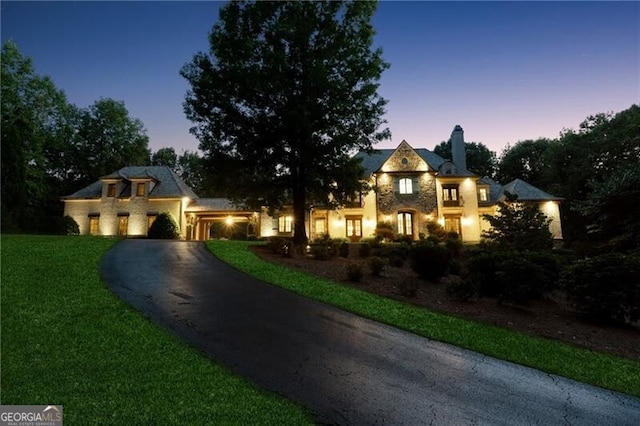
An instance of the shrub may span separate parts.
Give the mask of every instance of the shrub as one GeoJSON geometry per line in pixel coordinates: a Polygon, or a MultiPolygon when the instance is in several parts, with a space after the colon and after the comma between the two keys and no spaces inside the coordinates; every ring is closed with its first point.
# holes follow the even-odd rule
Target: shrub
{"type": "Polygon", "coordinates": [[[348,243],[345,241],[343,241],[339,246],[339,256],[344,258],[348,258],[349,257],[350,247],[349,243],[348,243]]]}
{"type": "Polygon", "coordinates": [[[443,244],[436,244],[429,242],[421,242],[412,246],[410,250],[410,261],[411,269],[418,274],[421,278],[429,280],[436,281],[444,275],[449,265],[450,259],[450,253],[443,244]]]}
{"type": "Polygon", "coordinates": [[[177,224],[171,213],[167,212],[159,214],[151,226],[148,231],[148,238],[155,239],[177,239],[179,236],[179,229],[177,224]]]}
{"type": "Polygon", "coordinates": [[[478,296],[479,294],[479,289],[476,283],[469,280],[464,279],[460,277],[455,276],[450,278],[451,279],[446,289],[447,293],[459,300],[464,301],[468,301],[478,296]]]}
{"type": "Polygon", "coordinates": [[[79,235],[80,233],[79,226],[77,222],[69,215],[65,215],[62,219],[61,226],[61,233],[64,235],[79,235]]]}
{"type": "Polygon", "coordinates": [[[428,221],[426,224],[428,234],[427,238],[434,237],[438,242],[446,240],[447,233],[443,227],[435,221],[428,221]]]}
{"type": "Polygon", "coordinates": [[[366,242],[365,242],[360,243],[360,244],[358,252],[360,257],[367,257],[371,255],[371,247],[370,243],[366,242]]]}
{"type": "Polygon", "coordinates": [[[314,259],[319,260],[325,261],[330,259],[329,246],[328,244],[318,243],[310,245],[310,252],[314,259]]]}
{"type": "Polygon", "coordinates": [[[391,255],[393,256],[389,257],[389,265],[393,267],[400,268],[404,265],[405,259],[401,257],[396,255],[391,255]]]}
{"type": "Polygon", "coordinates": [[[354,282],[358,282],[362,279],[363,275],[362,266],[359,264],[349,264],[347,267],[347,276],[348,280],[354,282]]]}
{"type": "Polygon", "coordinates": [[[464,279],[471,285],[476,287],[480,295],[498,298],[502,301],[507,301],[519,304],[525,304],[534,299],[541,297],[551,286],[551,272],[546,272],[540,264],[535,263],[535,257],[529,253],[506,250],[496,250],[481,248],[471,253],[470,257],[467,262],[464,279]]]}
{"type": "Polygon", "coordinates": [[[462,241],[459,238],[457,233],[449,233],[445,241],[445,245],[451,254],[455,258],[459,258],[461,255],[463,247],[462,241]]]}
{"type": "Polygon", "coordinates": [[[640,258],[616,253],[610,253],[575,262],[562,272],[560,282],[567,294],[568,299],[579,313],[593,319],[623,323],[628,323],[640,320],[640,258]]]}
{"type": "Polygon", "coordinates": [[[384,271],[385,267],[385,260],[380,257],[372,257],[369,261],[369,265],[373,276],[380,276],[383,271],[384,271]]]}
{"type": "Polygon", "coordinates": [[[393,257],[399,257],[405,261],[409,256],[409,245],[401,243],[400,244],[396,243],[390,243],[386,244],[382,252],[382,256],[390,258],[393,257]]]}
{"type": "Polygon", "coordinates": [[[386,222],[378,223],[375,232],[375,234],[378,240],[383,240],[390,241],[394,240],[395,236],[392,225],[386,222]]]}

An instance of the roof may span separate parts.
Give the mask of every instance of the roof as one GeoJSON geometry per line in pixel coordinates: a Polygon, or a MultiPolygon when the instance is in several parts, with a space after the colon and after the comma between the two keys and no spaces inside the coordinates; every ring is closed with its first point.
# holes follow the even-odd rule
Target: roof
{"type": "Polygon", "coordinates": [[[519,201],[543,201],[562,200],[562,198],[554,196],[524,181],[520,179],[516,179],[504,185],[503,184],[501,193],[497,200],[502,201],[506,198],[505,192],[512,194],[517,195],[519,201]]]}
{"type": "Polygon", "coordinates": [[[490,193],[489,200],[492,202],[496,202],[500,197],[504,195],[503,192],[503,186],[496,181],[486,176],[480,179],[476,182],[480,185],[489,185],[490,193]]]}
{"type": "Polygon", "coordinates": [[[241,207],[234,204],[232,200],[224,198],[199,198],[186,207],[185,211],[188,212],[215,211],[249,211],[246,209],[241,207]]]}
{"type": "MultiPolygon", "coordinates": [[[[377,149],[370,153],[363,151],[358,152],[354,157],[361,159],[362,164],[366,177],[378,171],[395,151],[395,149],[377,149]]],[[[429,166],[432,170],[437,170],[446,160],[431,151],[423,148],[415,149],[414,150],[429,166]]]]}
{"type": "Polygon", "coordinates": [[[84,199],[101,198],[102,194],[102,180],[109,179],[123,179],[127,184],[118,197],[127,197],[131,196],[131,179],[152,179],[156,183],[149,194],[149,198],[180,198],[187,197],[193,199],[199,198],[188,185],[172,170],[167,166],[128,166],[110,174],[70,195],[63,197],[63,199],[84,199]]]}

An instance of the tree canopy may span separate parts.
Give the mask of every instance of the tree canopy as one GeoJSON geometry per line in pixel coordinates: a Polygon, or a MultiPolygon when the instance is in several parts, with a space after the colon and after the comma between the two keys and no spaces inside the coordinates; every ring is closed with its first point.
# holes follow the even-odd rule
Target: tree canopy
{"type": "Polygon", "coordinates": [[[36,74],[30,59],[22,56],[14,42],[8,41],[2,45],[1,77],[2,153],[1,157],[2,187],[2,231],[29,231],[54,232],[62,225],[62,204],[58,198],[75,191],[99,177],[123,166],[135,164],[146,165],[149,161],[148,140],[142,123],[130,116],[123,103],[109,99],[100,99],[88,108],[79,108],[69,103],[64,93],[56,87],[50,78],[36,74]]]}
{"type": "MultiPolygon", "coordinates": [[[[482,177],[489,177],[493,178],[495,174],[497,166],[497,160],[496,153],[488,149],[487,146],[480,142],[465,142],[465,150],[467,162],[467,168],[471,171],[482,177]]],[[[442,142],[434,148],[433,152],[446,159],[452,159],[451,144],[451,138],[447,141],[442,142]]]]}
{"type": "Polygon", "coordinates": [[[340,203],[356,191],[363,189],[361,165],[352,158],[356,150],[370,150],[375,143],[391,136],[382,117],[387,101],[377,94],[379,78],[388,65],[382,58],[381,50],[372,48],[374,32],[371,21],[377,5],[373,2],[343,2],[325,1],[303,2],[242,2],[231,2],[220,9],[220,20],[213,27],[209,37],[210,49],[208,53],[198,53],[180,72],[191,84],[184,103],[185,114],[195,124],[191,131],[200,139],[200,147],[209,161],[220,166],[215,170],[219,180],[227,182],[228,194],[237,201],[252,207],[267,206],[274,210],[292,202],[294,211],[294,243],[306,243],[305,216],[309,203],[340,203]]]}

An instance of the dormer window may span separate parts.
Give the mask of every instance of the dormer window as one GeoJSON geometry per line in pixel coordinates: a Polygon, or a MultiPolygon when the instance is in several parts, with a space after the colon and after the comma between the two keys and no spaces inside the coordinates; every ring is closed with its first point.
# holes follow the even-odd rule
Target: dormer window
{"type": "Polygon", "coordinates": [[[146,194],[146,187],[145,183],[137,183],[136,191],[136,195],[139,196],[145,196],[146,194]]]}
{"type": "Polygon", "coordinates": [[[115,197],[116,191],[116,184],[114,183],[109,183],[107,187],[107,197],[115,197]]]}
{"type": "Polygon", "coordinates": [[[478,187],[478,200],[481,202],[487,202],[489,201],[488,194],[488,189],[484,187],[480,187],[479,189],[478,187]]]}

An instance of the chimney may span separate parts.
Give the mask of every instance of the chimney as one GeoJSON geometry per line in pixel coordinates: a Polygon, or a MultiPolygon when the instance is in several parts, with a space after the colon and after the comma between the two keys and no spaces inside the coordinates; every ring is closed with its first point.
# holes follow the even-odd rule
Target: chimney
{"type": "Polygon", "coordinates": [[[451,144],[452,160],[456,167],[459,172],[467,169],[466,161],[466,157],[464,137],[464,133],[462,128],[460,125],[456,125],[451,135],[451,144]]]}

